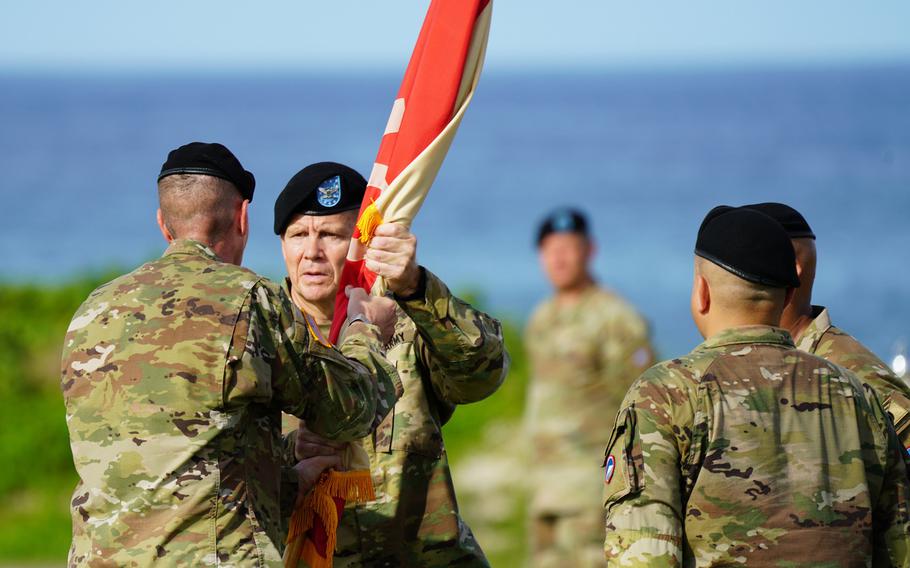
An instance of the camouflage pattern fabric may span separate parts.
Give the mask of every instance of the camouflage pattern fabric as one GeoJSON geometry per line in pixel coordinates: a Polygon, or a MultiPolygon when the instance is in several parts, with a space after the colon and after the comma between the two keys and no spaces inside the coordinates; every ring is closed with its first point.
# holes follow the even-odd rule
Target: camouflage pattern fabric
{"type": "Polygon", "coordinates": [[[787,331],[765,326],[732,328],[710,338],[688,355],[652,367],[635,382],[624,401],[605,456],[604,498],[607,515],[605,550],[609,566],[712,566],[839,567],[910,565],[907,474],[900,445],[874,391],[864,388],[850,371],[796,349],[787,331]]]}
{"type": "Polygon", "coordinates": [[[531,560],[534,566],[586,566],[603,564],[603,509],[599,500],[602,488],[599,454],[607,443],[615,415],[629,386],[654,361],[646,322],[631,306],[615,294],[592,285],[575,304],[561,305],[554,299],[546,301],[535,311],[526,330],[525,342],[532,366],[525,426],[530,442],[530,478],[532,490],[530,509],[531,560]]]}
{"type": "Polygon", "coordinates": [[[823,358],[851,370],[863,382],[875,390],[894,423],[899,438],[906,449],[910,452],[910,388],[905,381],[896,375],[887,365],[857,340],[840,329],[832,325],[828,310],[819,306],[813,306],[813,321],[795,340],[798,348],[823,358]]]}
{"type": "Polygon", "coordinates": [[[377,500],[363,504],[348,503],[339,525],[334,563],[335,568],[364,567],[485,567],[489,565],[484,553],[460,515],[442,435],[442,426],[451,416],[457,405],[480,401],[497,390],[507,373],[509,362],[499,322],[452,295],[444,283],[425,268],[426,277],[425,298],[399,302],[399,316],[394,336],[385,356],[395,365],[404,389],[402,397],[376,431],[361,441],[370,458],[377,500]]]}
{"type": "Polygon", "coordinates": [[[299,313],[279,287],[248,270],[219,261],[212,250],[196,241],[174,241],[163,257],[96,289],[76,312],[66,336],[62,360],[62,384],[73,456],[80,480],[72,499],[73,540],[68,562],[73,566],[222,565],[281,565],[280,500],[293,500],[297,495],[280,495],[281,462],[280,417],[283,410],[305,419],[312,429],[329,438],[349,440],[364,436],[396,401],[395,371],[381,357],[377,329],[361,325],[354,328],[339,352],[311,341],[299,313]]]}

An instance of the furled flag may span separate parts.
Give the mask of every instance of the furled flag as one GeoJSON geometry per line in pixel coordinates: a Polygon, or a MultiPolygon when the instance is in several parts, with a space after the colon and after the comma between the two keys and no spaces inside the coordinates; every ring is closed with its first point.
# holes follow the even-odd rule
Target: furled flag
{"type": "Polygon", "coordinates": [[[377,276],[365,268],[363,259],[365,248],[378,225],[384,222],[396,222],[409,226],[422,204],[439,170],[463,116],[472,98],[480,76],[490,25],[492,7],[491,0],[433,0],[430,6],[400,89],[394,103],[368,183],[357,226],[339,286],[330,339],[336,342],[346,315],[347,299],[344,293],[346,285],[372,289],[377,276]]]}
{"type": "MultiPolygon", "coordinates": [[[[364,253],[375,230],[381,223],[392,222],[410,226],[422,204],[440,168],[479,81],[491,22],[492,0],[432,0],[382,138],[339,285],[330,337],[330,342],[337,342],[347,311],[346,286],[361,287],[379,294],[385,286],[364,264],[364,253]]],[[[284,565],[296,567],[301,559],[312,568],[331,567],[337,527],[346,500],[366,501],[374,499],[370,473],[361,456],[350,456],[355,464],[347,464],[349,471],[326,473],[292,517],[284,565]]]]}

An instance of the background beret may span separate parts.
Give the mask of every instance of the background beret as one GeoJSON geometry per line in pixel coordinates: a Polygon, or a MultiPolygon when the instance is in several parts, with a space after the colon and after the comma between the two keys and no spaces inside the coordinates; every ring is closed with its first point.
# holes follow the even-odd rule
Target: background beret
{"type": "Polygon", "coordinates": [[[158,181],[168,176],[180,174],[195,175],[207,175],[224,179],[234,184],[245,199],[252,201],[255,188],[255,179],[253,174],[243,168],[239,161],[231,151],[221,144],[215,143],[192,142],[171,151],[163,165],[158,177],[158,181]]]}
{"type": "Polygon", "coordinates": [[[368,182],[355,170],[345,165],[333,162],[321,162],[307,166],[292,177],[276,200],[274,210],[274,231],[276,235],[281,235],[295,214],[323,216],[359,209],[363,200],[368,182]]]}
{"type": "Polygon", "coordinates": [[[694,254],[706,259],[745,280],[770,287],[793,288],[799,287],[795,255],[790,238],[780,224],[770,217],[760,212],[744,207],[719,206],[711,210],[706,216],[699,230],[694,254]]]}
{"type": "Polygon", "coordinates": [[[554,211],[545,217],[538,230],[537,239],[537,245],[539,246],[545,237],[552,233],[565,232],[571,232],[580,234],[587,237],[589,233],[588,223],[585,215],[576,209],[566,208],[554,211]]]}
{"type": "Polygon", "coordinates": [[[785,204],[772,202],[769,202],[742,206],[743,207],[761,212],[776,220],[787,232],[791,239],[798,238],[809,238],[813,239],[817,238],[804,217],[795,209],[785,204]]]}

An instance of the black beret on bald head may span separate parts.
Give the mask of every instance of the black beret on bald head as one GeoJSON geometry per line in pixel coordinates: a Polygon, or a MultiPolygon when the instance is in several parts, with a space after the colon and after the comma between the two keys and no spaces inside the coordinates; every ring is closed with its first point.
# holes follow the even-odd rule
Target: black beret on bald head
{"type": "Polygon", "coordinates": [[[796,288],[800,285],[796,270],[795,254],[789,236],[777,221],[763,213],[744,207],[717,206],[707,214],[699,230],[695,250],[695,254],[721,267],[742,279],[765,286],[780,288],[796,288]]]}
{"type": "Polygon", "coordinates": [[[255,179],[252,173],[246,171],[233,153],[223,145],[215,143],[192,142],[171,151],[163,165],[158,178],[159,182],[168,176],[181,174],[190,175],[205,175],[217,177],[229,181],[237,188],[244,199],[252,201],[255,188],[255,179]]]}
{"type": "Polygon", "coordinates": [[[743,207],[761,212],[776,220],[787,232],[791,239],[802,238],[816,239],[815,235],[805,218],[795,209],[785,204],[772,202],[768,202],[743,206],[743,207]]]}
{"type": "Polygon", "coordinates": [[[281,236],[295,214],[322,216],[360,209],[368,182],[355,170],[345,165],[333,162],[320,162],[308,166],[297,173],[288,183],[276,200],[274,211],[274,233],[281,236]]]}

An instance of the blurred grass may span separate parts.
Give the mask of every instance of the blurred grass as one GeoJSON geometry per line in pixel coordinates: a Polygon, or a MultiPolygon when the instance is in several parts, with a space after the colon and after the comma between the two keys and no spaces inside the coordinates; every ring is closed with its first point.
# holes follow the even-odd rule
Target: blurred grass
{"type": "MultiPolygon", "coordinates": [[[[58,285],[0,283],[0,465],[0,558],[0,564],[40,563],[62,565],[66,558],[71,532],[68,502],[76,482],[68,440],[64,407],[59,387],[59,358],[65,331],[73,314],[92,289],[116,276],[115,270],[80,277],[58,285]]],[[[514,324],[505,323],[504,330],[512,360],[512,370],[501,389],[487,400],[460,408],[445,429],[445,437],[456,478],[459,464],[483,451],[483,433],[488,426],[506,421],[519,421],[523,407],[528,368],[520,344],[520,331],[514,324]]],[[[488,527],[474,526],[479,542],[484,543],[484,531],[495,529],[497,542],[506,542],[506,547],[488,551],[491,560],[496,567],[518,566],[524,550],[521,507],[505,518],[488,527]]],[[[483,303],[480,295],[467,293],[469,301],[483,303]]],[[[470,510],[465,510],[466,517],[471,520],[470,510]]]]}
{"type": "Polygon", "coordinates": [[[70,540],[69,497],[76,483],[68,441],[64,407],[59,387],[59,355],[67,325],[76,308],[99,283],[110,279],[111,274],[95,274],[56,286],[25,284],[0,284],[0,463],[4,464],[0,469],[0,561],[64,561],[70,540]]]}
{"type": "MultiPolygon", "coordinates": [[[[486,499],[485,487],[469,487],[459,476],[460,465],[480,454],[491,454],[491,458],[500,457],[495,453],[512,452],[511,459],[521,461],[522,440],[501,440],[489,430],[498,426],[519,424],[524,408],[529,371],[521,339],[521,328],[509,321],[503,321],[503,332],[511,361],[509,374],[501,387],[494,395],[480,402],[459,407],[443,431],[446,448],[451,464],[456,492],[462,513],[494,567],[509,568],[523,566],[526,549],[525,526],[525,501],[522,491],[523,470],[508,471],[507,475],[515,476],[508,480],[471,479],[488,487],[510,487],[511,494],[506,500],[511,506],[503,518],[489,519],[482,518],[478,500],[486,499]],[[469,489],[472,500],[465,499],[469,489]]],[[[507,432],[511,435],[517,429],[508,427],[507,432]]]]}

